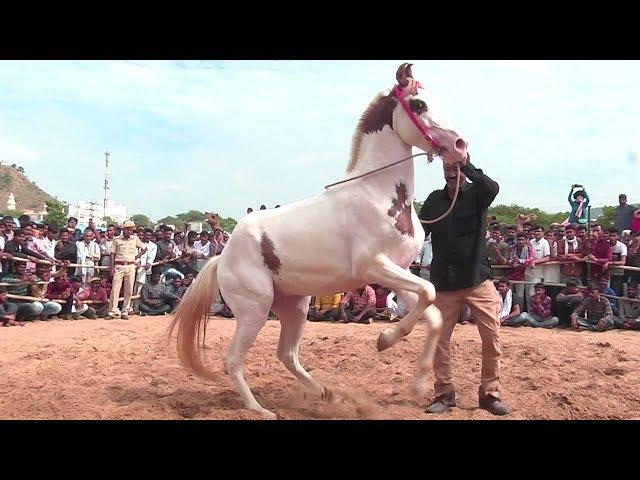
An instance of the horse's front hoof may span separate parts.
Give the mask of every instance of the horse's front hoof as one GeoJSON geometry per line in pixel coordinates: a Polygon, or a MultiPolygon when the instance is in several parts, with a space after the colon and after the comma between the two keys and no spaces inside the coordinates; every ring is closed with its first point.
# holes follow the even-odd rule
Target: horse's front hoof
{"type": "Polygon", "coordinates": [[[391,329],[384,329],[380,334],[378,338],[377,345],[377,350],[382,351],[390,347],[394,344],[393,337],[394,331],[391,329]]]}

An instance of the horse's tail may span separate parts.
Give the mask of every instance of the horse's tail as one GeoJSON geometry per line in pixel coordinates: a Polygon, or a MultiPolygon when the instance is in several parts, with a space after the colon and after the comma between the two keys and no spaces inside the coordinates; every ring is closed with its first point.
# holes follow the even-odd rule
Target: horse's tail
{"type": "Polygon", "coordinates": [[[216,256],[206,263],[184,295],[176,310],[174,318],[168,330],[169,338],[177,326],[177,351],[180,362],[190,371],[206,379],[217,380],[218,376],[213,372],[207,369],[202,362],[201,353],[201,335],[206,326],[213,299],[218,292],[217,269],[220,256],[216,256]]]}

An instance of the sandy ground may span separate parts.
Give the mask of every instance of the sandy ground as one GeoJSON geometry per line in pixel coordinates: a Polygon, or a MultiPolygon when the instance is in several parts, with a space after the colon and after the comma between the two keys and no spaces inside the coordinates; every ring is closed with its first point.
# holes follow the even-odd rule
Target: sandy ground
{"type": "MultiPolygon", "coordinates": [[[[177,362],[174,345],[162,344],[170,316],[158,317],[133,317],[129,320],[92,320],[35,322],[24,327],[0,328],[0,359],[2,366],[0,405],[0,419],[250,419],[262,417],[245,410],[230,378],[221,374],[219,382],[206,382],[187,373],[177,362]]],[[[407,339],[380,354],[374,349],[377,336],[388,324],[352,324],[308,323],[300,349],[301,361],[317,378],[343,392],[343,401],[331,403],[303,395],[300,385],[275,356],[280,322],[268,321],[247,358],[246,378],[258,401],[284,419],[369,418],[408,419],[483,419],[496,418],[476,407],[480,365],[480,341],[475,325],[457,325],[452,338],[452,357],[459,405],[450,412],[436,417],[423,413],[429,398],[415,399],[409,391],[426,330],[420,324],[407,339]]],[[[509,419],[640,419],[640,332],[613,331],[598,333],[523,328],[502,328],[502,386],[504,398],[513,409],[509,419]]],[[[217,318],[208,325],[206,354],[212,370],[222,370],[221,358],[235,329],[235,321],[217,318]]]]}

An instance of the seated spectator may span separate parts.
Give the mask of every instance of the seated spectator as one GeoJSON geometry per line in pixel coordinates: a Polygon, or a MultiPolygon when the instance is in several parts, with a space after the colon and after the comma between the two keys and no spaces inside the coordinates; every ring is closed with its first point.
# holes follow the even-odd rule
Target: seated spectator
{"type": "Polygon", "coordinates": [[[586,297],[579,305],[571,316],[571,323],[573,328],[578,330],[603,331],[610,329],[614,326],[611,304],[606,298],[601,296],[600,291],[600,285],[596,282],[591,282],[588,287],[586,293],[586,297]]]}
{"type": "Polygon", "coordinates": [[[559,325],[564,328],[568,327],[570,324],[570,315],[584,299],[582,292],[578,288],[577,282],[573,280],[569,280],[566,284],[567,286],[556,296],[556,306],[560,322],[559,325]]]}
{"type": "Polygon", "coordinates": [[[67,320],[71,314],[74,303],[73,292],[70,282],[66,280],[66,275],[54,277],[54,281],[48,284],[46,295],[49,300],[60,300],[61,308],[61,318],[67,320]]]}
{"type": "Polygon", "coordinates": [[[509,326],[511,321],[519,316],[521,312],[520,305],[522,304],[522,300],[517,298],[510,287],[510,281],[506,280],[500,280],[497,285],[497,289],[500,296],[500,307],[499,316],[500,324],[504,326],[509,326]]]}
{"type": "MultiPolygon", "coordinates": [[[[619,303],[619,315],[613,319],[615,328],[623,329],[640,330],[640,302],[636,301],[628,301],[622,298],[619,303]]],[[[626,298],[633,300],[638,300],[638,292],[636,284],[628,284],[627,287],[626,298]]]]}
{"type": "Polygon", "coordinates": [[[142,288],[141,293],[141,300],[139,304],[140,314],[141,316],[150,315],[165,315],[171,308],[171,304],[165,295],[165,286],[160,281],[161,275],[158,270],[153,270],[151,275],[150,282],[145,284],[142,288]]]}
{"type": "Polygon", "coordinates": [[[83,316],[90,319],[95,319],[97,316],[95,310],[85,302],[90,299],[91,293],[91,287],[89,286],[83,287],[82,277],[78,275],[79,276],[72,276],[70,280],[73,293],[72,319],[76,320],[83,316]]]}
{"type": "Polygon", "coordinates": [[[534,294],[529,301],[529,312],[524,312],[510,321],[507,325],[514,326],[522,325],[534,327],[553,328],[559,323],[559,319],[551,314],[551,298],[546,293],[545,284],[539,283],[534,286],[534,294]]]}
{"type": "Polygon", "coordinates": [[[391,313],[390,312],[387,305],[387,298],[390,293],[389,289],[377,284],[373,284],[370,286],[374,289],[376,300],[375,306],[376,314],[373,319],[376,320],[389,321],[391,313]]]}
{"type": "Polygon", "coordinates": [[[186,289],[193,283],[194,277],[194,273],[188,272],[187,274],[186,272],[184,279],[182,279],[182,286],[185,287],[185,291],[186,293],[186,289]]]}
{"type": "MultiPolygon", "coordinates": [[[[609,278],[606,274],[602,274],[598,280],[599,288],[601,294],[611,296],[617,296],[614,290],[608,286],[610,281],[610,276],[609,278]]],[[[618,315],[619,311],[618,300],[614,298],[610,298],[608,299],[611,304],[612,310],[614,315],[618,315]]]]}
{"type": "Polygon", "coordinates": [[[336,320],[340,313],[339,305],[342,299],[342,293],[335,293],[337,294],[323,295],[316,295],[314,304],[308,313],[307,318],[311,321],[336,320]]]}
{"type": "Polygon", "coordinates": [[[348,292],[340,302],[340,321],[346,324],[350,322],[372,324],[372,318],[376,313],[375,309],[376,299],[375,292],[368,284],[355,290],[348,292]]]}
{"type": "Polygon", "coordinates": [[[430,271],[433,254],[432,250],[431,235],[430,232],[426,237],[421,249],[418,253],[413,263],[420,266],[420,267],[413,271],[413,273],[428,281],[430,280],[430,271]]]}
{"type": "Polygon", "coordinates": [[[181,300],[186,288],[182,286],[182,279],[176,276],[171,283],[165,286],[165,297],[169,302],[171,306],[169,313],[173,313],[177,307],[181,300]]]}
{"type": "MultiPolygon", "coordinates": [[[[64,269],[58,271],[53,274],[48,266],[44,265],[38,265],[36,269],[36,280],[44,283],[40,285],[31,285],[31,296],[38,298],[47,298],[47,291],[49,283],[53,282],[52,274],[58,277],[60,276],[64,276],[65,272],[64,269]]],[[[42,301],[43,309],[39,316],[40,320],[45,321],[60,313],[62,308],[61,304],[50,300],[46,302],[42,301]]]]}
{"type": "Polygon", "coordinates": [[[212,308],[211,314],[217,316],[228,318],[234,318],[234,314],[224,300],[221,294],[218,294],[212,308]]]}
{"type": "Polygon", "coordinates": [[[180,258],[177,259],[174,263],[175,270],[181,273],[186,277],[187,274],[190,274],[192,278],[199,273],[195,267],[195,260],[193,256],[189,253],[183,252],[180,258]]]}
{"type": "Polygon", "coordinates": [[[396,296],[395,292],[390,292],[387,297],[386,302],[387,308],[389,312],[389,320],[393,322],[397,322],[401,318],[405,316],[408,312],[407,306],[401,299],[396,296]]]}
{"type": "Polygon", "coordinates": [[[16,319],[17,305],[13,303],[7,301],[6,293],[0,293],[0,323],[3,327],[14,326],[22,326],[25,324],[22,322],[17,322],[16,319]]]}
{"type": "Polygon", "coordinates": [[[91,279],[90,287],[90,291],[88,299],[94,302],[90,308],[93,309],[97,318],[104,318],[107,316],[109,308],[108,301],[109,303],[109,295],[102,285],[102,279],[99,277],[95,277],[91,279]]]}
{"type": "MultiPolygon", "coordinates": [[[[36,282],[37,278],[33,275],[27,273],[26,264],[22,262],[15,262],[13,269],[13,273],[5,273],[0,276],[0,282],[14,284],[8,287],[0,287],[2,291],[13,295],[26,296],[30,296],[30,283],[36,282]]],[[[15,314],[18,321],[29,320],[34,320],[42,313],[44,308],[42,302],[20,299],[10,299],[9,303],[14,304],[16,310],[15,314]]],[[[8,308],[13,311],[13,306],[8,308]]]]}

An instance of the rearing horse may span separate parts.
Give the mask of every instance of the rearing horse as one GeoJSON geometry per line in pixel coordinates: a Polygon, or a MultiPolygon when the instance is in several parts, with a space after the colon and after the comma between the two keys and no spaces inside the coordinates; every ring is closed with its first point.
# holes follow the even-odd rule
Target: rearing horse
{"type": "MultiPolygon", "coordinates": [[[[225,370],[232,378],[247,408],[271,418],[276,416],[258,403],[247,384],[243,373],[245,357],[272,310],[282,324],[276,356],[304,385],[324,396],[328,392],[300,365],[298,351],[306,320],[311,295],[349,291],[374,282],[392,289],[407,304],[409,311],[394,330],[385,331],[378,342],[388,346],[410,330],[421,317],[426,320],[428,331],[416,381],[417,390],[424,391],[442,324],[440,312],[433,304],[436,293],[431,283],[411,273],[408,269],[424,241],[424,232],[413,205],[414,191],[414,161],[408,161],[334,187],[314,197],[274,209],[253,212],[239,221],[222,254],[209,260],[186,293],[177,310],[169,332],[178,327],[178,355],[184,366],[203,378],[218,379],[202,364],[200,335],[218,288],[233,313],[237,323],[235,335],[224,359],[225,370]],[[313,230],[337,232],[330,239],[312,235],[313,230]],[[313,240],[314,256],[308,256],[308,247],[313,240]]],[[[347,180],[410,156],[414,146],[449,163],[459,162],[467,157],[467,144],[458,134],[438,121],[425,98],[418,96],[418,84],[412,77],[411,64],[402,64],[395,75],[399,85],[392,91],[378,94],[362,115],[352,139],[351,158],[347,168],[347,180]],[[422,122],[429,134],[420,131],[415,122],[422,122]]]]}

